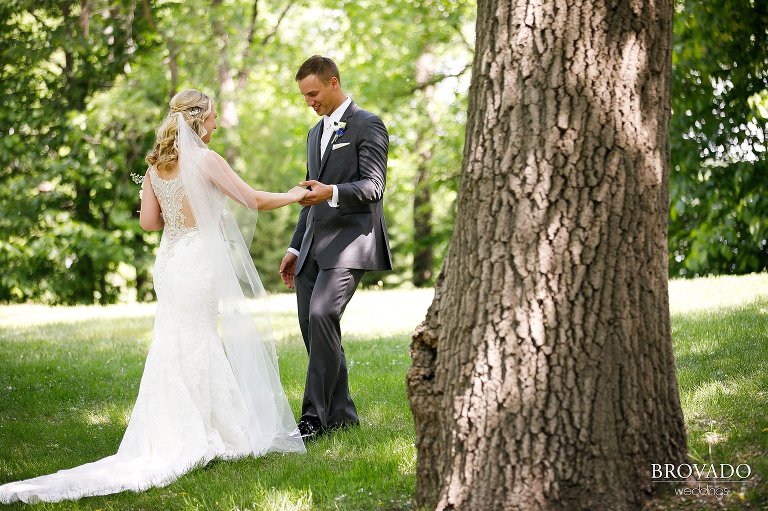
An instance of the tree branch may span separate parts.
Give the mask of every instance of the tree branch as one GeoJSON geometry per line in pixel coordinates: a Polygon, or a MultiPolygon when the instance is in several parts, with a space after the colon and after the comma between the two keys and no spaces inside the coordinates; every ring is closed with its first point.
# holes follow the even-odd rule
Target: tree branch
{"type": "Polygon", "coordinates": [[[255,24],[258,14],[258,0],[254,0],[252,13],[248,32],[247,39],[247,43],[243,55],[243,61],[250,53],[251,47],[255,34],[255,24]]]}
{"type": "Polygon", "coordinates": [[[288,2],[288,3],[280,15],[277,22],[271,31],[262,39],[261,44],[262,46],[266,45],[269,41],[277,32],[279,28],[281,23],[291,7],[296,3],[292,0],[288,2]]]}
{"type": "Polygon", "coordinates": [[[461,76],[469,70],[471,69],[473,63],[469,62],[463,69],[457,73],[451,74],[435,74],[429,79],[425,81],[419,83],[412,87],[408,92],[402,95],[409,95],[417,91],[422,90],[435,85],[441,82],[446,79],[451,78],[456,78],[461,76]]]}
{"type": "Polygon", "coordinates": [[[467,40],[458,23],[454,24],[451,24],[451,27],[456,31],[460,38],[463,43],[469,51],[469,52],[473,54],[474,52],[474,46],[467,40]]]}
{"type": "Polygon", "coordinates": [[[251,53],[253,41],[255,34],[255,26],[258,13],[258,0],[254,0],[252,13],[244,50],[241,58],[242,66],[237,75],[237,90],[239,91],[244,88],[247,76],[248,65],[251,53]]]}
{"type": "Polygon", "coordinates": [[[87,39],[89,35],[89,11],[88,0],[81,0],[80,5],[80,14],[81,34],[83,39],[87,39]]]}
{"type": "Polygon", "coordinates": [[[154,19],[151,8],[147,0],[142,0],[144,15],[150,25],[161,37],[165,43],[169,53],[169,68],[171,76],[170,91],[169,97],[173,97],[176,92],[178,81],[178,48],[174,39],[170,36],[166,36],[159,28],[154,19]]]}
{"type": "MultiPolygon", "coordinates": [[[[258,0],[255,0],[248,36],[247,45],[243,53],[242,66],[238,72],[236,77],[237,81],[237,86],[236,90],[240,91],[244,89],[247,81],[249,62],[255,34],[255,24],[257,13],[257,6],[258,0]]],[[[295,1],[291,0],[286,5],[280,14],[277,21],[270,31],[258,44],[263,47],[275,36],[281,24],[291,7],[294,5],[295,1]]]]}

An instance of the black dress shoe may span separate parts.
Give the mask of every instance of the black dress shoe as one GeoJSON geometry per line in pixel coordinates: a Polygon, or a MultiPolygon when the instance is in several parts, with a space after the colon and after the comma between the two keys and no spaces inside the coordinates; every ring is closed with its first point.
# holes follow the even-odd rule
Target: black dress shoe
{"type": "Polygon", "coordinates": [[[322,433],[322,429],[319,423],[314,422],[306,419],[301,419],[297,425],[302,438],[305,442],[310,441],[319,437],[322,433]]]}

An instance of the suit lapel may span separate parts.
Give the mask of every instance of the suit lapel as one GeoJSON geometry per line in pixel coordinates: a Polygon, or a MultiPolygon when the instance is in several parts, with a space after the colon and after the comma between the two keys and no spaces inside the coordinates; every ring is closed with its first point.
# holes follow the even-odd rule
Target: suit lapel
{"type": "Polygon", "coordinates": [[[323,122],[322,120],[310,131],[307,144],[307,150],[308,166],[310,179],[318,179],[320,171],[320,144],[323,122]]]}
{"type": "MultiPolygon", "coordinates": [[[[339,137],[334,133],[331,137],[324,153],[320,166],[317,180],[320,181],[320,177],[324,170],[327,162],[331,154],[333,145],[337,138],[339,137]]],[[[350,117],[354,114],[357,109],[357,105],[352,101],[345,112],[340,121],[346,123],[350,117]]]]}

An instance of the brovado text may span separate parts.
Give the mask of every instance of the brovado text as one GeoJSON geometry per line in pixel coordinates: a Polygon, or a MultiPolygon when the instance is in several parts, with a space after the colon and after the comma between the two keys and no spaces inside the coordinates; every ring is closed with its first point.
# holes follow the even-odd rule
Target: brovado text
{"type": "Polygon", "coordinates": [[[720,481],[727,480],[744,480],[749,478],[751,474],[751,467],[747,464],[742,464],[734,465],[726,463],[722,464],[690,464],[686,463],[677,465],[671,464],[655,464],[651,464],[652,480],[657,481],[683,481],[693,476],[698,480],[716,480],[720,481]]]}

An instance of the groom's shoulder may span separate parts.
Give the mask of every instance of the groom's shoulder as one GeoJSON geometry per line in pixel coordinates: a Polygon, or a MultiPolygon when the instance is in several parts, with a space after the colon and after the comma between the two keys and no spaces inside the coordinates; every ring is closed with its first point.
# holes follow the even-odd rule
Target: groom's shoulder
{"type": "Polygon", "coordinates": [[[361,116],[361,118],[380,118],[379,116],[375,114],[370,111],[363,108],[358,105],[356,105],[356,109],[355,114],[361,116]]]}
{"type": "Polygon", "coordinates": [[[359,117],[360,122],[365,124],[372,123],[379,123],[384,124],[380,116],[361,107],[357,106],[357,108],[354,115],[359,117]]]}

